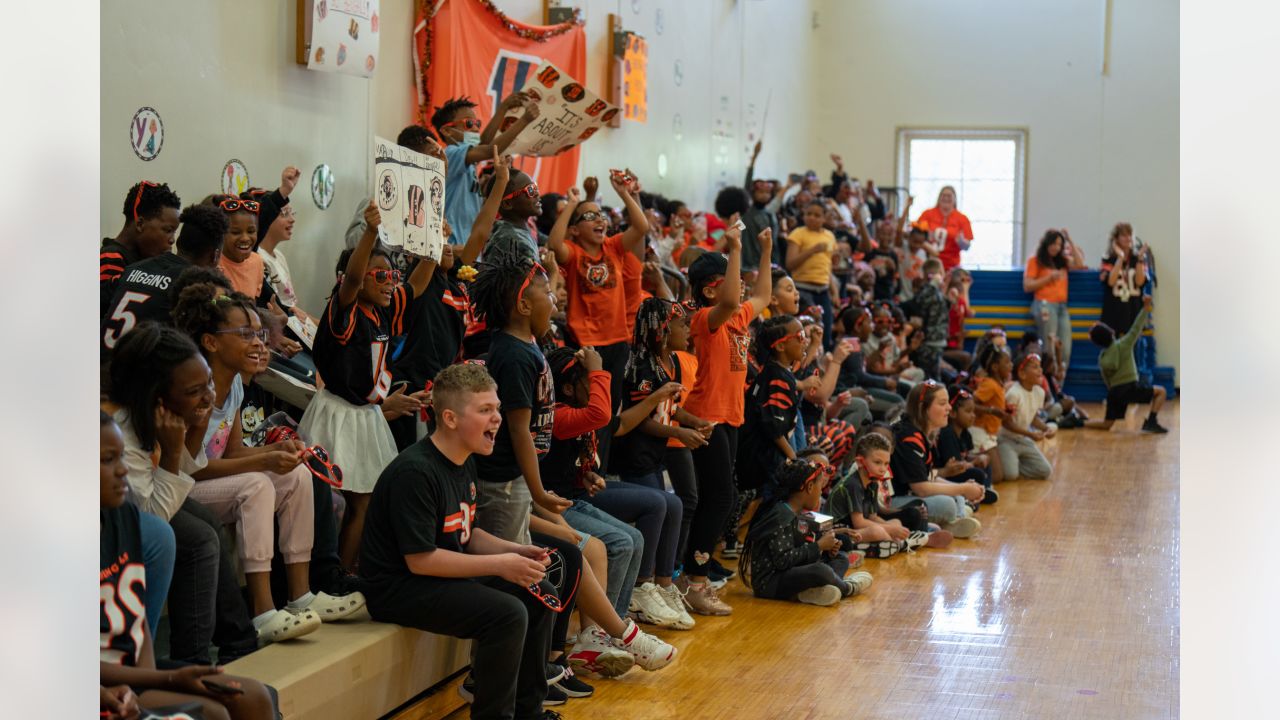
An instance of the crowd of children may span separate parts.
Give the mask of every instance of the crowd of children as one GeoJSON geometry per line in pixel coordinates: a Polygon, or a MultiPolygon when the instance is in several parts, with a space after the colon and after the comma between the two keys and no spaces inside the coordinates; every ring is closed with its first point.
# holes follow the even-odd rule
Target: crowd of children
{"type": "MultiPolygon", "coordinates": [[[[208,197],[186,208],[168,186],[143,180],[126,193],[123,230],[101,248],[102,452],[102,703],[108,717],[128,717],[127,708],[199,704],[208,717],[269,718],[271,689],[210,666],[359,615],[474,641],[471,672],[462,689],[476,718],[559,717],[544,708],[595,692],[583,678],[617,677],[636,665],[653,672],[678,660],[677,649],[639,624],[674,632],[696,630],[696,617],[733,614],[719,590],[736,575],[758,597],[828,606],[871,589],[863,560],[940,547],[981,532],[978,508],[998,501],[997,482],[1047,479],[1054,470],[1039,442],[1086,419],[1061,388],[1070,346],[1053,325],[1047,347],[1029,332],[1016,354],[995,331],[965,352],[971,276],[958,263],[973,234],[950,187],[908,232],[904,207],[847,177],[838,156],[830,185],[811,173],[779,183],[748,174],[745,188],[724,188],[707,214],[645,190],[631,170],[612,171],[608,182],[621,213],[606,205],[595,177],[552,198],[499,154],[532,113],[517,93],[483,131],[472,102],[448,101],[432,117],[433,128],[407,127],[398,142],[447,160],[447,245],[440,259],[417,258],[380,243],[378,206],[367,200],[336,263],[331,294],[322,305],[296,294],[282,249],[297,222],[289,199],[300,172],[288,166],[277,189],[208,197]],[[302,403],[291,401],[271,379],[283,373],[311,391],[302,403]],[[158,654],[151,642],[167,600],[167,653],[158,654]],[[508,112],[517,125],[496,134],[508,112]]],[[[1140,383],[1132,348],[1148,316],[1142,309],[1127,328],[1094,327],[1108,394],[1105,428],[1132,403],[1152,403],[1144,430],[1158,433],[1163,391],[1140,383]]]]}

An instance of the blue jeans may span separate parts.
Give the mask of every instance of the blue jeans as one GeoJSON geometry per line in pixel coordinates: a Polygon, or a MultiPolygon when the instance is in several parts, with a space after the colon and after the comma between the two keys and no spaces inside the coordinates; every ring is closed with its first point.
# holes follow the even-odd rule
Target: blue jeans
{"type": "Polygon", "coordinates": [[[643,537],[641,560],[637,577],[649,579],[657,576],[672,577],[682,521],[682,502],[675,495],[641,484],[611,481],[605,489],[586,499],[590,503],[625,523],[633,523],[643,537]]]}
{"type": "MultiPolygon", "coordinates": [[[[965,516],[964,509],[965,502],[963,497],[946,495],[933,495],[921,498],[928,509],[928,521],[935,523],[945,528],[946,525],[965,516]]],[[[890,503],[892,509],[897,509],[918,498],[913,495],[901,495],[893,498],[890,503]]]]}
{"type": "Polygon", "coordinates": [[[139,519],[143,558],[146,576],[146,585],[144,601],[149,628],[154,638],[173,576],[176,551],[176,542],[173,530],[166,520],[147,512],[139,511],[139,519]]]}
{"type": "Polygon", "coordinates": [[[606,593],[619,617],[625,618],[628,612],[633,588],[638,574],[644,542],[640,531],[579,498],[564,514],[564,518],[575,530],[595,536],[605,545],[608,561],[606,593]]]}
{"type": "Polygon", "coordinates": [[[1047,352],[1053,352],[1053,346],[1052,338],[1058,338],[1062,345],[1062,354],[1060,366],[1069,369],[1069,363],[1072,347],[1072,334],[1071,321],[1067,303],[1058,303],[1034,300],[1031,307],[1031,312],[1037,331],[1040,335],[1047,352]]]}

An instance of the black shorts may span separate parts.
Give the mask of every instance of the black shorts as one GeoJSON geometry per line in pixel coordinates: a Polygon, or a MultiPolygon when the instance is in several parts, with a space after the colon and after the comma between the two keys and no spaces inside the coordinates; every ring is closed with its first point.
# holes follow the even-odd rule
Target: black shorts
{"type": "Polygon", "coordinates": [[[1106,412],[1105,419],[1110,420],[1119,420],[1124,419],[1128,405],[1133,404],[1143,404],[1151,402],[1154,396],[1154,387],[1137,381],[1114,386],[1109,389],[1106,400],[1106,412]]]}

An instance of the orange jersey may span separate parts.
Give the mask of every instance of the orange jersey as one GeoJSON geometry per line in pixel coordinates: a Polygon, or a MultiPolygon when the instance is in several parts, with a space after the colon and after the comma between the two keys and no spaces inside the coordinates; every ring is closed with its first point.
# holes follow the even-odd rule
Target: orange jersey
{"type": "Polygon", "coordinates": [[[709,422],[722,422],[735,427],[743,425],[744,398],[748,361],[748,350],[751,340],[749,325],[755,315],[754,306],[748,301],[743,303],[730,319],[714,331],[709,328],[710,308],[700,308],[691,318],[691,338],[695,347],[698,364],[697,378],[684,406],[687,411],[709,422]]]}
{"type": "MultiPolygon", "coordinates": [[[[562,266],[568,297],[565,320],[581,345],[602,346],[629,341],[625,272],[625,256],[631,254],[623,247],[620,234],[605,239],[599,256],[591,258],[583,248],[571,241],[564,243],[570,254],[569,261],[562,266]]],[[[635,282],[639,285],[639,272],[635,282]]]]}

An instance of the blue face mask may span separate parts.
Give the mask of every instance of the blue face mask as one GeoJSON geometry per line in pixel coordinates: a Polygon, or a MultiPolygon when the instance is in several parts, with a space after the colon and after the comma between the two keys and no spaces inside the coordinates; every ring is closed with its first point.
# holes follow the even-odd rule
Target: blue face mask
{"type": "Polygon", "coordinates": [[[462,135],[463,137],[462,141],[464,144],[479,145],[481,136],[479,132],[464,131],[462,135]]]}

